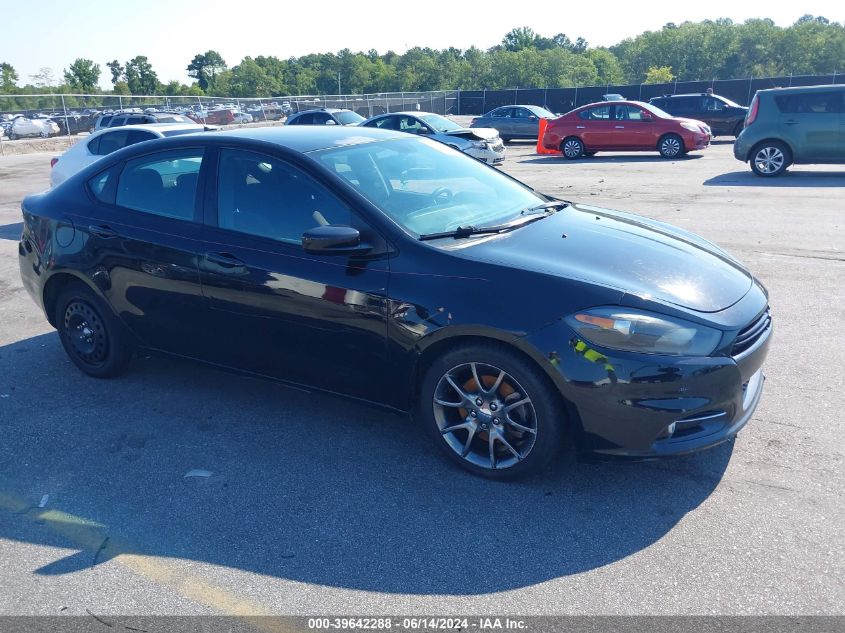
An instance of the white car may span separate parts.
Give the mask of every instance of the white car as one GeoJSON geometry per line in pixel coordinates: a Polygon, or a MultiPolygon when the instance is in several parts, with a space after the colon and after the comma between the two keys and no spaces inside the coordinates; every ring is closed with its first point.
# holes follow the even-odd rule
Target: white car
{"type": "Polygon", "coordinates": [[[59,134],[60,127],[53,121],[49,119],[42,119],[38,118],[32,119],[20,116],[14,119],[8,135],[11,140],[24,137],[37,136],[45,138],[59,134]]]}
{"type": "Polygon", "coordinates": [[[240,124],[253,122],[254,118],[253,118],[252,114],[242,112],[238,111],[233,111],[234,123],[238,123],[240,124]]]}
{"type": "Polygon", "coordinates": [[[207,127],[197,124],[146,124],[122,126],[115,128],[104,128],[79,141],[64,153],[51,159],[51,186],[56,186],[103,156],[133,144],[153,139],[207,131],[207,127]]]}

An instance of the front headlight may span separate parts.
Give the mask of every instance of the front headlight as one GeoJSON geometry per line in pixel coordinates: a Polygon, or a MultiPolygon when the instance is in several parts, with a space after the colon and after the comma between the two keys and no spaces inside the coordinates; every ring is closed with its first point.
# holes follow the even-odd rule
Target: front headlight
{"type": "Polygon", "coordinates": [[[640,353],[698,356],[707,356],[715,350],[721,339],[721,332],[713,328],[662,315],[621,307],[601,307],[578,312],[565,318],[566,323],[580,336],[592,344],[602,347],[640,353]]]}
{"type": "Polygon", "coordinates": [[[702,129],[699,125],[689,122],[682,122],[681,125],[684,129],[694,132],[702,133],[702,129]]]}
{"type": "Polygon", "coordinates": [[[487,149],[488,146],[487,141],[480,140],[482,141],[472,141],[470,145],[472,148],[479,149],[487,149]]]}

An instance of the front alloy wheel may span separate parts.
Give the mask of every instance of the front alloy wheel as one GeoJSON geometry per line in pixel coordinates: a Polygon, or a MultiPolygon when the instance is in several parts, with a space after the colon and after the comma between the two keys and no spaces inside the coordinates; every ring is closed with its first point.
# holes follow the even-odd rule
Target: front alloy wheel
{"type": "Polygon", "coordinates": [[[471,362],[454,367],[441,377],[436,388],[433,401],[434,413],[438,428],[448,446],[463,459],[478,467],[492,470],[508,468],[525,459],[533,449],[537,434],[536,412],[530,398],[516,380],[505,371],[492,365],[471,362]]]}
{"type": "Polygon", "coordinates": [[[662,157],[669,159],[677,157],[683,153],[683,141],[678,135],[670,134],[661,139],[659,146],[659,151],[662,157]]]}
{"type": "Polygon", "coordinates": [[[542,468],[558,453],[565,416],[557,389],[532,361],[496,343],[480,343],[457,347],[435,360],[427,370],[420,386],[418,414],[442,450],[454,461],[467,470],[488,477],[500,479],[522,476],[542,468]]]}

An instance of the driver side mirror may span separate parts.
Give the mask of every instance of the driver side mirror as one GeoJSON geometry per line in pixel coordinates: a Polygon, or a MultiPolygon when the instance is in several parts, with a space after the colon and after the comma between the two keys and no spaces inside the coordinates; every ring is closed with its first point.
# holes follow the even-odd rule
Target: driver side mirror
{"type": "Polygon", "coordinates": [[[428,128],[423,126],[418,129],[416,133],[419,135],[427,135],[431,134],[431,130],[428,128]]]}
{"type": "Polygon", "coordinates": [[[348,255],[364,253],[370,250],[370,245],[361,242],[359,230],[352,227],[339,225],[321,225],[306,231],[302,238],[302,245],[306,253],[325,255],[348,255]]]}
{"type": "Polygon", "coordinates": [[[528,118],[529,121],[536,121],[537,119],[538,118],[534,115],[529,115],[528,118]]]}

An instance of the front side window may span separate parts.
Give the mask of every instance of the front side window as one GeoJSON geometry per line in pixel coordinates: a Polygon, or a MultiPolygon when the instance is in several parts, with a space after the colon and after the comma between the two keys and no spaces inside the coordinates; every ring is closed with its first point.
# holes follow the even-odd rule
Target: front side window
{"type": "Polygon", "coordinates": [[[202,150],[194,148],[164,151],[127,161],[118,181],[115,203],[119,206],[138,211],[184,220],[194,220],[194,215],[197,186],[202,159],[202,150]]]}
{"type": "Polygon", "coordinates": [[[220,153],[218,173],[218,225],[222,228],[299,245],[305,231],[322,224],[348,225],[352,222],[350,209],[322,185],[300,170],[278,159],[262,154],[244,150],[222,149],[220,153]]]}
{"type": "Polygon", "coordinates": [[[478,161],[443,144],[426,138],[415,137],[324,150],[315,154],[324,165],[344,179],[398,224],[411,233],[419,235],[453,230],[460,226],[484,226],[518,219],[522,210],[544,203],[544,199],[526,187],[478,161]]]}
{"type": "Polygon", "coordinates": [[[401,116],[399,119],[399,130],[407,133],[418,134],[421,130],[425,128],[421,121],[413,117],[407,116],[401,116]]]}
{"type": "Polygon", "coordinates": [[[376,120],[368,125],[367,127],[375,127],[380,129],[395,130],[397,129],[397,117],[393,116],[387,116],[376,120]]]}
{"type": "Polygon", "coordinates": [[[512,108],[500,108],[492,112],[492,117],[497,118],[511,118],[512,112],[512,108]]]}
{"type": "Polygon", "coordinates": [[[314,118],[312,113],[301,114],[288,124],[299,125],[309,125],[314,122],[314,118]]]}
{"type": "Polygon", "coordinates": [[[643,111],[639,108],[635,106],[625,105],[617,105],[615,108],[615,118],[618,120],[622,120],[641,121],[643,118],[643,111]]]}

